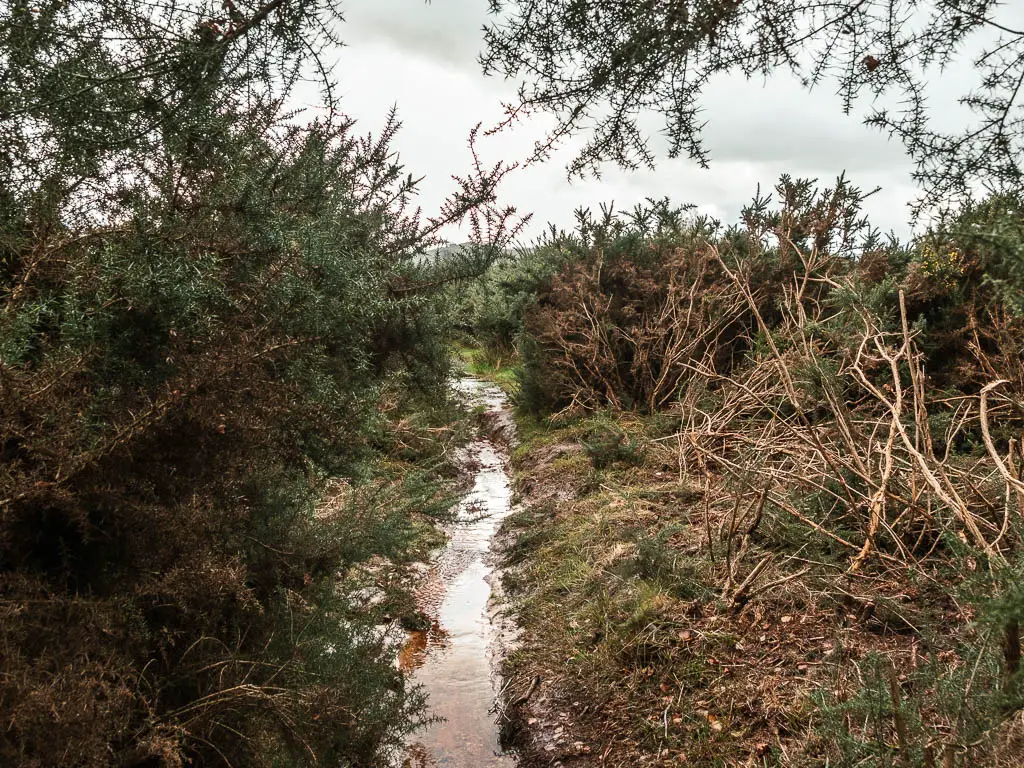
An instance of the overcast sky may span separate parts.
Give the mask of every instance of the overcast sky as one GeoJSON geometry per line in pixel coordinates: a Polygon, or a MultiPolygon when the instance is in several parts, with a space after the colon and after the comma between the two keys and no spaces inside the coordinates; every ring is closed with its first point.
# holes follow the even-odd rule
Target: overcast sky
{"type": "MultiPolygon", "coordinates": [[[[782,172],[831,182],[843,170],[862,189],[882,188],[865,206],[875,227],[907,234],[908,204],[915,194],[908,161],[901,146],[861,124],[859,116],[843,116],[839,99],[826,86],[809,94],[790,78],[781,76],[766,83],[724,77],[705,93],[706,136],[712,159],[710,170],[702,170],[688,159],[661,160],[656,171],[625,172],[609,164],[600,180],[566,181],[565,165],[574,153],[571,145],[546,163],[520,169],[505,179],[502,200],[534,215],[526,240],[543,230],[548,222],[570,229],[575,208],[613,201],[617,209],[628,208],[647,197],[669,197],[677,203],[696,203],[700,209],[730,222],[760,186],[770,190],[782,172]]],[[[514,100],[515,85],[483,76],[476,59],[482,43],[481,29],[487,20],[485,0],[348,0],[344,6],[346,47],[337,52],[333,73],[338,83],[342,109],[359,121],[362,132],[379,130],[391,106],[397,105],[403,128],[395,144],[408,171],[424,178],[420,201],[429,215],[452,189],[451,173],[464,173],[471,161],[466,142],[470,129],[480,121],[487,127],[500,121],[502,101],[514,100]]],[[[524,160],[551,121],[544,115],[514,129],[481,139],[479,148],[485,162],[524,160]]],[[[303,93],[312,107],[315,95],[303,93]]]]}

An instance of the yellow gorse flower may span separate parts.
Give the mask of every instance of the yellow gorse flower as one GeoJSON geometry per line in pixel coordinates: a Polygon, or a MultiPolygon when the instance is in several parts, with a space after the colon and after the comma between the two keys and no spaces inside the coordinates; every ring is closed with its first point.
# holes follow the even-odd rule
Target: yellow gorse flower
{"type": "Polygon", "coordinates": [[[957,249],[953,247],[943,248],[939,250],[927,244],[921,248],[919,262],[922,273],[928,276],[946,288],[954,288],[966,268],[966,264],[963,254],[957,249]]]}

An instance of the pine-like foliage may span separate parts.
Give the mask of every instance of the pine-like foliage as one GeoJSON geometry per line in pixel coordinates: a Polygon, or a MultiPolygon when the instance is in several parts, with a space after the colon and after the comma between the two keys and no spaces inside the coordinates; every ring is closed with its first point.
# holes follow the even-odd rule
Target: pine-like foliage
{"type": "Polygon", "coordinates": [[[468,178],[437,220],[423,221],[406,207],[415,188],[389,149],[395,119],[378,139],[361,138],[331,105],[319,120],[302,126],[280,108],[294,80],[333,36],[334,11],[319,0],[273,0],[267,3],[58,0],[30,6],[0,2],[0,574],[0,763],[15,766],[376,764],[409,726],[422,704],[403,684],[381,635],[335,585],[337,574],[375,554],[399,557],[411,535],[411,513],[436,507],[436,485],[369,495],[350,483],[321,503],[330,477],[363,477],[381,441],[381,392],[436,389],[445,374],[442,323],[431,288],[445,281],[442,267],[421,259],[438,228],[488,205],[500,170],[468,178]]]}
{"type": "Polygon", "coordinates": [[[847,113],[854,110],[861,95],[875,98],[865,121],[900,139],[917,165],[916,175],[933,203],[971,196],[972,190],[1015,186],[1021,178],[1024,143],[1024,35],[1016,5],[995,0],[838,0],[831,2],[807,0],[489,0],[494,22],[488,27],[482,60],[486,72],[523,79],[518,102],[510,110],[511,119],[541,108],[557,117],[555,127],[537,150],[540,156],[571,134],[584,133],[587,140],[569,168],[576,173],[595,169],[608,160],[630,167],[653,164],[656,154],[640,115],[655,112],[663,118],[670,156],[687,155],[705,166],[710,159],[703,137],[702,96],[718,75],[733,74],[748,78],[787,73],[809,88],[834,83],[847,113]],[[970,114],[942,120],[934,106],[935,83],[951,65],[973,75],[963,92],[954,94],[970,114]]]}

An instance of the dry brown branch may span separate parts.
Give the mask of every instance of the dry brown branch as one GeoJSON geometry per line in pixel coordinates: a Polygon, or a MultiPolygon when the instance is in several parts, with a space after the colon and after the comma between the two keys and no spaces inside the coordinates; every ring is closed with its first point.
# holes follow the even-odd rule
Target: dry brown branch
{"type": "Polygon", "coordinates": [[[909,732],[902,709],[902,698],[896,672],[895,667],[890,667],[888,680],[892,707],[894,724],[898,739],[900,764],[908,768],[911,764],[909,732]]]}
{"type": "Polygon", "coordinates": [[[890,421],[888,440],[884,449],[882,476],[877,490],[868,503],[869,511],[869,517],[868,530],[864,545],[860,551],[854,558],[850,566],[850,571],[856,571],[868,555],[873,545],[878,529],[885,517],[886,499],[886,494],[893,469],[893,448],[897,431],[894,416],[890,421]]]}
{"type": "Polygon", "coordinates": [[[736,609],[746,602],[746,595],[748,591],[764,569],[771,563],[774,557],[771,553],[763,557],[751,570],[744,580],[734,589],[723,593],[723,599],[728,599],[732,608],[736,609]]]}
{"type": "MultiPolygon", "coordinates": [[[[946,474],[944,465],[928,458],[918,449],[902,421],[903,386],[900,379],[899,360],[910,353],[909,340],[904,340],[903,346],[895,353],[888,351],[881,334],[873,333],[869,325],[863,337],[851,369],[860,382],[886,409],[907,453],[912,457],[927,483],[941,502],[956,514],[979,548],[992,558],[1000,557],[982,533],[973,514],[946,474]],[[890,400],[875,384],[865,371],[864,364],[869,344],[874,346],[880,359],[888,365],[891,375],[891,383],[894,399],[890,400]]],[[[915,423],[919,422],[920,418],[915,418],[915,423]]],[[[914,377],[914,368],[910,373],[914,377]]]]}
{"type": "Polygon", "coordinates": [[[991,436],[988,415],[988,397],[991,392],[1000,387],[1009,383],[1006,379],[999,379],[985,386],[981,391],[979,397],[979,418],[984,444],[997,470],[1006,482],[1008,487],[1013,489],[1019,496],[1024,504],[1024,489],[1024,485],[1013,473],[996,450],[991,436]]]}

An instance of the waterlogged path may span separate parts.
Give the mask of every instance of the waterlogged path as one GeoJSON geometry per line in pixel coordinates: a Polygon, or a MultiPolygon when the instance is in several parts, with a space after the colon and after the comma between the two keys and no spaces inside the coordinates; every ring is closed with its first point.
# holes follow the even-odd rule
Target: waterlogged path
{"type": "MultiPolygon", "coordinates": [[[[515,760],[500,749],[497,725],[492,710],[496,694],[495,653],[497,634],[488,607],[492,569],[488,558],[491,541],[502,520],[510,511],[509,479],[504,466],[503,449],[488,437],[481,437],[469,445],[465,465],[474,471],[474,486],[458,508],[460,523],[451,527],[449,544],[437,555],[420,596],[420,608],[434,621],[429,631],[411,633],[401,655],[400,665],[428,692],[431,712],[444,719],[412,735],[405,768],[514,768],[515,760]]],[[[463,379],[456,384],[470,408],[483,406],[491,422],[507,423],[505,395],[497,388],[474,379],[463,379]]]]}

